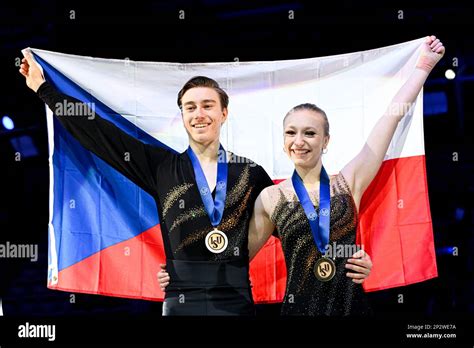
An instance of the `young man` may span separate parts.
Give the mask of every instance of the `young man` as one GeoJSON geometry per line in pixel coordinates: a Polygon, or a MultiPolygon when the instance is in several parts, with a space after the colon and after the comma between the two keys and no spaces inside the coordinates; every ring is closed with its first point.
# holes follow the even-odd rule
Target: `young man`
{"type": "MultiPolygon", "coordinates": [[[[213,79],[205,77],[194,77],[185,84],[178,95],[178,104],[182,112],[184,126],[188,134],[189,150],[179,154],[145,144],[123,132],[111,123],[97,115],[93,117],[59,116],[58,120],[83,146],[94,153],[153,196],[157,207],[167,261],[167,269],[171,277],[163,307],[163,315],[254,315],[254,308],[249,279],[248,227],[255,200],[262,190],[273,183],[263,168],[248,160],[225,151],[220,144],[220,130],[228,115],[228,96],[213,79]],[[130,153],[129,161],[124,161],[124,153],[130,153]]],[[[78,100],[60,93],[43,78],[41,68],[27,51],[19,72],[25,76],[27,85],[54,111],[56,103],[83,103],[78,100]]],[[[370,269],[370,260],[357,260],[370,269]]]]}

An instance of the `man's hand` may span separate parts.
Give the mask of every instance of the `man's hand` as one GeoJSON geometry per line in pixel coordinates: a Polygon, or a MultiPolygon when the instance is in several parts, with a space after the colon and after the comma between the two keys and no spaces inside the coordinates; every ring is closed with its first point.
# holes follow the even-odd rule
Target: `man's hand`
{"type": "Polygon", "coordinates": [[[35,92],[38,90],[41,85],[45,80],[41,66],[36,62],[31,52],[26,49],[22,51],[24,57],[20,66],[19,72],[26,78],[26,82],[27,86],[35,92]]]}
{"type": "Polygon", "coordinates": [[[160,285],[161,290],[164,291],[169,284],[170,279],[169,275],[166,271],[166,264],[160,264],[161,269],[158,274],[158,277],[160,285]]]}
{"type": "Polygon", "coordinates": [[[347,275],[348,277],[352,278],[352,281],[358,284],[362,284],[366,278],[370,275],[370,271],[373,265],[370,256],[363,250],[359,250],[348,259],[345,267],[355,272],[348,272],[347,275]]]}

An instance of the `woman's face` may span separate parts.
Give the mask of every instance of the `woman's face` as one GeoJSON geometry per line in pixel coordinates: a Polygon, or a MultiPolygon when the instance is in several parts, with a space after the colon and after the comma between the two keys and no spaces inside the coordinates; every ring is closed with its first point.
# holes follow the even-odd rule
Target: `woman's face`
{"type": "Polygon", "coordinates": [[[325,120],[322,115],[312,110],[299,110],[288,115],[285,120],[284,127],[284,150],[296,166],[307,168],[315,167],[321,157],[322,152],[326,147],[329,141],[329,136],[325,136],[324,127],[325,120]]]}

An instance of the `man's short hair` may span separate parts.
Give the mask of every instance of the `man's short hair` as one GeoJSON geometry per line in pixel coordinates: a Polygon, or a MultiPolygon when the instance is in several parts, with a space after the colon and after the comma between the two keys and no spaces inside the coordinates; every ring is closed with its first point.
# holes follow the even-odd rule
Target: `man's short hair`
{"type": "Polygon", "coordinates": [[[216,81],[208,77],[204,76],[195,76],[186,82],[185,84],[179,92],[177,99],[177,103],[180,109],[182,108],[182,97],[189,89],[199,87],[206,87],[214,89],[218,94],[220,99],[221,107],[226,109],[228,106],[229,98],[227,94],[219,85],[216,81]]]}

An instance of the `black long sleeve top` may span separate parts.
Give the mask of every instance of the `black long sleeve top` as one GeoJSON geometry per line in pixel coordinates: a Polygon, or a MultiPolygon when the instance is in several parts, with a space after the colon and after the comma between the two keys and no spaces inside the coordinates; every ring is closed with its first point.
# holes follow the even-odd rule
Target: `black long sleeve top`
{"type": "MultiPolygon", "coordinates": [[[[156,203],[166,255],[168,259],[205,261],[231,260],[244,257],[248,259],[248,228],[255,201],[260,192],[266,187],[274,183],[262,167],[247,159],[233,154],[228,159],[228,183],[224,214],[218,229],[224,232],[228,238],[228,248],[220,254],[214,254],[206,248],[204,240],[207,233],[213,229],[205,209],[196,183],[192,164],[186,152],[177,154],[162,148],[146,144],[131,136],[95,113],[92,118],[74,115],[64,116],[56,116],[63,127],[87,149],[91,151],[151,195],[156,203]]],[[[78,100],[59,92],[49,83],[45,81],[36,92],[54,113],[56,103],[83,103],[78,100]]]]}

